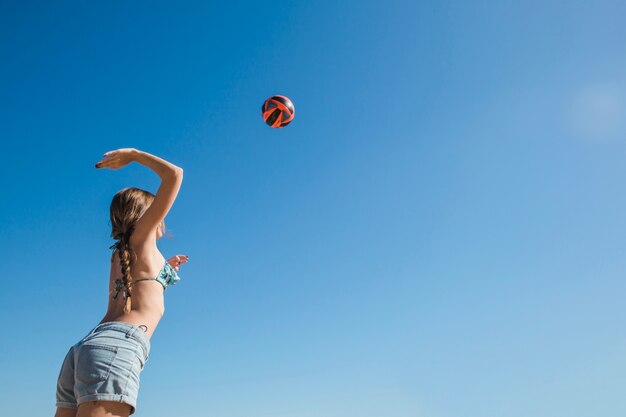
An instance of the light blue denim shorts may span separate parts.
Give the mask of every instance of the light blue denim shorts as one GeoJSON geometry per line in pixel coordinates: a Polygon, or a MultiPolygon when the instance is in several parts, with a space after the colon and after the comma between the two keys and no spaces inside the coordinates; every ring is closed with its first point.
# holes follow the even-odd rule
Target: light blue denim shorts
{"type": "Polygon", "coordinates": [[[58,407],[76,408],[81,404],[88,401],[113,401],[125,403],[131,405],[131,415],[135,412],[139,386],[139,376],[144,367],[149,355],[150,343],[144,332],[140,327],[121,322],[108,322],[97,325],[85,338],[71,347],[65,358],[58,378],[56,398],[58,407]]]}

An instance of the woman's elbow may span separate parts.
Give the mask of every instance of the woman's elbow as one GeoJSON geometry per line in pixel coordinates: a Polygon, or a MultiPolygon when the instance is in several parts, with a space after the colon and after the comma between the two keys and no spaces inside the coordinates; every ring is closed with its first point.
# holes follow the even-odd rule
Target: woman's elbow
{"type": "Polygon", "coordinates": [[[183,170],[181,167],[175,166],[170,170],[169,175],[169,177],[173,179],[180,180],[182,180],[183,176],[183,170]]]}

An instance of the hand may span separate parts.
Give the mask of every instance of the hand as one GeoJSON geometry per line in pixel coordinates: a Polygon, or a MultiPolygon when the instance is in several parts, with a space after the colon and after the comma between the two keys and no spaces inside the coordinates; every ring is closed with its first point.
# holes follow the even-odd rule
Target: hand
{"type": "Polygon", "coordinates": [[[109,168],[113,170],[121,168],[127,165],[131,162],[135,160],[135,155],[136,149],[132,148],[121,148],[121,149],[110,151],[105,153],[103,159],[94,165],[97,168],[109,168]]]}
{"type": "Polygon", "coordinates": [[[177,255],[167,260],[169,261],[166,261],[177,271],[179,270],[179,266],[188,262],[189,258],[188,256],[184,255],[177,255]]]}

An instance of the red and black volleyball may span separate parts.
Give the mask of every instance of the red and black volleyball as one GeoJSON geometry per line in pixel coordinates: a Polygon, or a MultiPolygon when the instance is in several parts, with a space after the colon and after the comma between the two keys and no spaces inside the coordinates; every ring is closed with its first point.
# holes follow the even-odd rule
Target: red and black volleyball
{"type": "Polygon", "coordinates": [[[263,118],[268,125],[273,128],[281,128],[289,124],[293,119],[295,115],[295,109],[293,104],[289,98],[281,95],[274,95],[266,100],[263,104],[262,109],[262,114],[263,118]]]}

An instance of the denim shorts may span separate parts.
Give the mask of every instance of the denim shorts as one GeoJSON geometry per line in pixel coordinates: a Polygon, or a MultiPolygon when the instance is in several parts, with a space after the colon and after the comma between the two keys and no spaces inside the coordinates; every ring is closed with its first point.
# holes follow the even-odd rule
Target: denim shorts
{"type": "Polygon", "coordinates": [[[135,412],[139,386],[139,376],[148,358],[150,346],[149,340],[141,328],[127,323],[119,322],[108,322],[97,325],[85,338],[71,347],[64,360],[57,383],[56,402],[57,407],[77,408],[81,404],[88,401],[113,401],[125,403],[131,405],[131,415],[135,412]]]}

